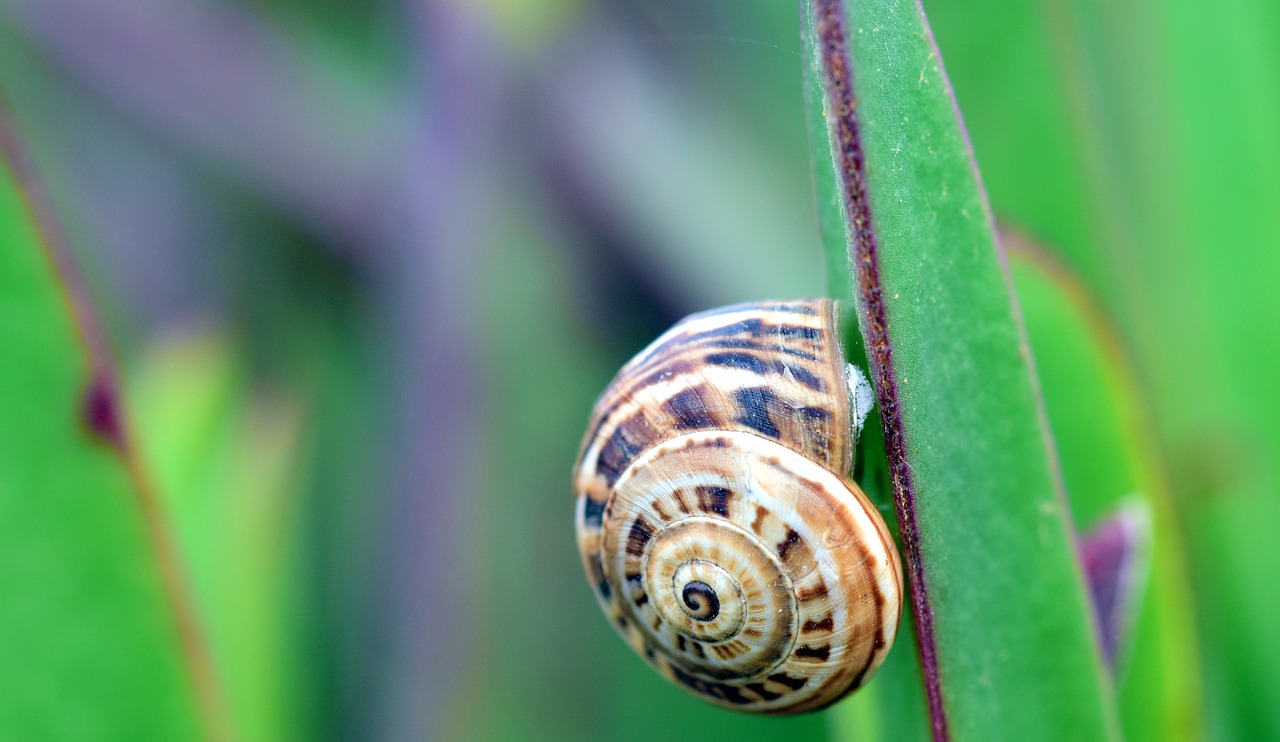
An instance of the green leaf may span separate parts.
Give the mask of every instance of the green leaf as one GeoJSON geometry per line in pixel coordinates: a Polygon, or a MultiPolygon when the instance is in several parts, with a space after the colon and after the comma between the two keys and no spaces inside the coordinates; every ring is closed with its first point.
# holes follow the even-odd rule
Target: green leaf
{"type": "Polygon", "coordinates": [[[1063,474],[1076,523],[1085,531],[1127,503],[1140,502],[1150,519],[1149,572],[1139,584],[1127,642],[1122,638],[1116,672],[1116,683],[1125,738],[1130,741],[1203,738],[1203,707],[1190,581],[1183,542],[1165,476],[1156,458],[1154,434],[1117,335],[1084,288],[1064,267],[1021,235],[1006,233],[1004,238],[1043,389],[1050,423],[1061,454],[1063,474]]]}
{"type": "Polygon", "coordinates": [[[919,4],[886,0],[804,2],[805,62],[810,68],[811,101],[824,107],[825,123],[815,141],[815,167],[823,224],[831,227],[832,196],[840,207],[839,229],[825,237],[831,263],[853,286],[838,295],[853,295],[879,399],[929,714],[935,739],[1116,738],[1120,730],[1105,670],[1101,662],[1054,449],[1011,285],[967,140],[936,48],[919,4]]]}
{"type": "Polygon", "coordinates": [[[295,547],[296,505],[303,446],[301,405],[281,389],[251,387],[239,350],[222,332],[191,330],[150,347],[129,383],[139,424],[139,439],[161,485],[190,574],[197,604],[239,732],[245,740],[283,740],[300,738],[292,705],[301,694],[296,659],[290,652],[288,558],[295,547]]]}
{"type": "Polygon", "coordinates": [[[71,263],[54,238],[45,212],[37,210],[31,170],[4,115],[0,110],[0,365],[0,527],[5,546],[0,562],[0,723],[4,737],[19,739],[194,739],[202,736],[201,709],[209,735],[217,726],[211,675],[179,575],[162,512],[133,449],[103,342],[91,323],[86,297],[69,281],[71,263]]]}
{"type": "Polygon", "coordinates": [[[1269,0],[1240,0],[1214,7],[1211,14],[1193,2],[1104,3],[1089,0],[1051,2],[1060,67],[1078,104],[1077,128],[1102,237],[1096,250],[1108,259],[1121,291],[1114,306],[1153,400],[1154,422],[1168,459],[1189,547],[1202,639],[1208,728],[1223,739],[1280,739],[1280,704],[1276,703],[1275,667],[1280,664],[1280,638],[1272,619],[1280,610],[1280,592],[1270,588],[1280,556],[1273,526],[1280,521],[1280,401],[1273,372],[1280,357],[1280,292],[1276,292],[1280,237],[1280,170],[1268,165],[1280,161],[1280,94],[1274,71],[1280,67],[1280,6],[1269,0]]]}

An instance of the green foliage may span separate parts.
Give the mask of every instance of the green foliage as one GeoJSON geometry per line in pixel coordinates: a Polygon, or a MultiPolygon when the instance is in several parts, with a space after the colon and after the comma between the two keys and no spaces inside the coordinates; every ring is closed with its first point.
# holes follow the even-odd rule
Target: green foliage
{"type": "MultiPolygon", "coordinates": [[[[837,194],[845,208],[845,220],[826,248],[848,258],[847,268],[879,400],[920,647],[926,694],[934,732],[960,739],[989,739],[994,729],[1011,739],[1046,737],[1102,739],[1118,735],[1114,706],[1095,642],[1091,609],[1076,556],[1070,516],[1024,334],[975,166],[931,33],[914,2],[805,3],[806,63],[827,123],[814,143],[817,178],[837,181],[819,192],[837,194]]],[[[884,713],[879,724],[913,723],[884,713]]]]}
{"type": "Polygon", "coordinates": [[[1020,235],[1006,235],[1012,270],[1044,394],[1051,427],[1061,455],[1063,478],[1070,493],[1073,518],[1082,532],[1096,525],[1101,519],[1138,500],[1149,522],[1150,541],[1139,548],[1147,553],[1137,566],[1136,619],[1124,627],[1115,676],[1126,740],[1198,739],[1203,734],[1202,692],[1186,556],[1171,495],[1155,453],[1155,444],[1142,401],[1114,332],[1080,284],[1020,235]]]}
{"type": "MultiPolygon", "coordinates": [[[[1280,109],[1276,76],[1280,13],[1266,0],[1234,0],[1207,14],[1196,3],[1078,1],[1027,6],[997,2],[930,5],[996,209],[1050,242],[1117,323],[1118,343],[1132,360],[1147,403],[1143,424],[1162,458],[1175,509],[1165,533],[1186,547],[1193,587],[1200,661],[1182,671],[1196,675],[1205,692],[1206,734],[1219,739],[1264,739],[1280,735],[1275,689],[1267,669],[1280,662],[1280,639],[1265,624],[1280,606],[1276,591],[1258,590],[1280,559],[1280,546],[1261,531],[1279,520],[1280,442],[1274,422],[1280,414],[1280,396],[1265,378],[1277,361],[1276,255],[1280,218],[1270,206],[1280,193],[1280,173],[1259,163],[1275,162],[1280,109]],[[1017,64],[990,50],[1017,48],[1017,64]],[[996,12],[1001,23],[984,24],[996,12]]],[[[1162,537],[1156,530],[1157,571],[1162,537]]]]}
{"type": "MultiPolygon", "coordinates": [[[[815,149],[817,224],[809,196],[804,125],[826,137],[823,80],[790,4],[667,0],[412,3],[15,0],[0,5],[0,86],[13,101],[88,275],[88,291],[64,288],[7,159],[0,189],[0,738],[195,739],[207,728],[245,739],[707,739],[930,739],[931,723],[912,619],[871,685],[825,714],[785,720],[746,717],[707,707],[648,672],[598,616],[572,545],[568,472],[593,398],[620,364],[683,313],[724,303],[823,292],[856,304],[840,175],[825,143],[815,149]],[[92,295],[123,361],[138,445],[92,437],[81,420],[89,380],[114,378],[100,335],[84,324],[92,295]],[[426,502],[421,522],[398,523],[390,482],[406,465],[461,439],[472,457],[398,495],[426,502]],[[447,404],[460,377],[475,387],[478,404],[404,435],[391,421],[415,393],[447,404]],[[433,329],[439,306],[402,300],[444,287],[461,331],[404,350],[433,329]],[[437,389],[401,356],[469,359],[437,389]],[[450,538],[419,565],[389,559],[425,532],[450,538]],[[422,595],[446,620],[420,630],[400,599],[422,595]],[[203,632],[211,657],[187,656],[203,632]],[[427,710],[405,722],[395,707],[427,710]]],[[[915,1],[849,0],[848,41],[905,449],[888,458],[880,419],[869,419],[855,475],[893,523],[893,462],[908,463],[916,494],[915,550],[928,582],[941,691],[952,738],[1280,739],[1278,592],[1267,588],[1280,561],[1280,397],[1273,379],[1280,356],[1280,168],[1280,7],[1271,0],[1122,0],[924,0],[996,216],[1030,236],[1010,235],[1006,275],[943,73],[915,1]],[[1149,514],[1148,564],[1114,674],[1099,662],[1073,540],[1121,507],[1149,514]],[[1017,328],[1010,285],[1026,322],[1026,347],[1017,328]]],[[[864,354],[858,321],[850,322],[850,346],[864,354]]]]}
{"type": "Polygon", "coordinates": [[[12,739],[195,739],[201,736],[190,661],[203,650],[181,643],[177,622],[188,618],[172,603],[174,585],[165,585],[163,559],[168,559],[166,526],[127,444],[89,431],[84,409],[92,378],[110,379],[111,369],[87,350],[86,327],[77,325],[72,302],[83,300],[60,282],[21,179],[27,176],[6,121],[0,121],[0,139],[4,160],[0,167],[0,368],[5,369],[0,398],[0,538],[0,727],[12,739]]]}
{"type": "Polygon", "coordinates": [[[1168,462],[1191,559],[1202,639],[1210,734],[1230,739],[1265,739],[1280,736],[1280,710],[1272,670],[1280,660],[1280,640],[1267,621],[1280,607],[1280,593],[1264,588],[1280,559],[1280,543],[1269,535],[1269,524],[1280,522],[1280,428],[1280,398],[1272,381],[1280,339],[1280,293],[1274,289],[1280,266],[1274,246],[1280,243],[1280,216],[1272,206],[1280,196],[1276,131],[1280,124],[1276,77],[1280,15],[1274,2],[1234,0],[1207,16],[1193,3],[1140,3],[1127,7],[1081,1],[1074,22],[1062,23],[1060,67],[1080,71],[1070,93],[1082,102],[1075,120],[1094,204],[1089,217],[1098,239],[1087,248],[1100,252],[1116,289],[1110,300],[1152,399],[1152,423],[1168,462]]]}
{"type": "Polygon", "coordinates": [[[241,735],[246,739],[276,740],[300,738],[294,705],[299,680],[289,644],[288,566],[294,547],[294,511],[302,463],[302,415],[297,402],[280,389],[250,389],[242,361],[227,338],[208,331],[202,335],[182,335],[152,349],[130,377],[142,451],[155,465],[156,478],[175,529],[200,613],[206,617],[210,643],[241,735]]]}

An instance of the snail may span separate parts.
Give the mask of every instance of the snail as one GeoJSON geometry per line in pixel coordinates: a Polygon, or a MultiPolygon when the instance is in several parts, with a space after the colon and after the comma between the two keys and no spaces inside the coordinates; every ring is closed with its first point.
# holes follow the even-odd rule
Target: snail
{"type": "Polygon", "coordinates": [[[871,388],[857,368],[845,362],[839,340],[837,304],[829,298],[739,305],[685,317],[622,368],[596,404],[575,470],[577,538],[588,580],[602,608],[624,639],[663,676],[710,702],[731,709],[778,715],[824,708],[865,682],[882,662],[894,639],[902,608],[902,569],[893,539],[877,509],[849,477],[858,433],[871,405],[871,388]]]}

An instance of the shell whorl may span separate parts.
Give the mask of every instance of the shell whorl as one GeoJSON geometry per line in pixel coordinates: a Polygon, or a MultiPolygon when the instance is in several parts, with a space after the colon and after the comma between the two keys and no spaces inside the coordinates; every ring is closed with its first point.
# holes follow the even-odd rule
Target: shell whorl
{"type": "Polygon", "coordinates": [[[628,363],[598,401],[575,473],[577,535],[587,574],[600,604],[626,641],[663,675],[719,706],[768,713],[789,713],[820,708],[836,700],[871,676],[893,641],[901,610],[901,570],[891,537],[875,508],[847,477],[854,451],[853,415],[834,302],[822,299],[744,305],[688,316],[628,363]]]}

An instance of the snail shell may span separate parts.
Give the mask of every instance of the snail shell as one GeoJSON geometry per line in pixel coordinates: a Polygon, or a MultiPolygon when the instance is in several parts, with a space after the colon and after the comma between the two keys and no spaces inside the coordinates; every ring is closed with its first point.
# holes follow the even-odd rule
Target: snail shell
{"type": "Polygon", "coordinates": [[[596,404],[575,472],[577,537],[589,581],[601,606],[626,641],[664,676],[710,702],[732,709],[779,714],[815,710],[834,702],[872,676],[892,644],[901,613],[902,579],[896,548],[881,516],[849,477],[858,428],[869,404],[859,403],[840,347],[836,305],[829,299],[740,305],[690,316],[674,326],[624,367],[596,404]]]}

